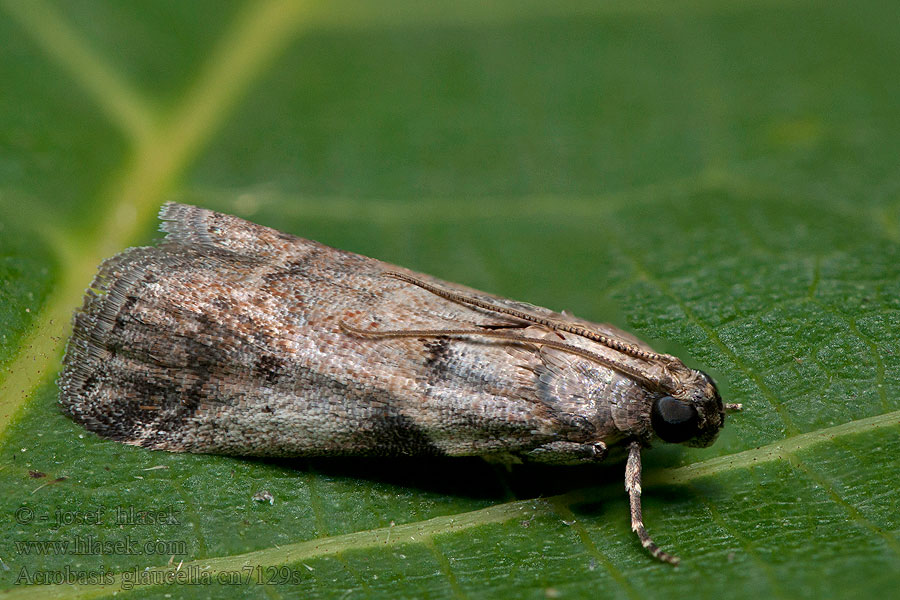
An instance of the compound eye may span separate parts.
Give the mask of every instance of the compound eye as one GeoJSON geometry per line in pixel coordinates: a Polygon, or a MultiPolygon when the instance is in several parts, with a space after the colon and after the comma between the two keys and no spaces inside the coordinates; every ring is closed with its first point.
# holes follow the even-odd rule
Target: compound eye
{"type": "Polygon", "coordinates": [[[693,405],[669,396],[664,396],[659,398],[654,402],[651,413],[651,424],[658,437],[664,441],[672,443],[678,443],[686,441],[698,435],[698,427],[699,417],[696,409],[693,405]]]}

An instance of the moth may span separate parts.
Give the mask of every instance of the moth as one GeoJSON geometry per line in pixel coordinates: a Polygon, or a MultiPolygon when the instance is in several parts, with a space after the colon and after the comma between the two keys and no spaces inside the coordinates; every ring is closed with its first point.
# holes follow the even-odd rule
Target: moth
{"type": "Polygon", "coordinates": [[[641,449],[660,441],[702,447],[712,444],[724,423],[727,410],[741,407],[723,403],[713,379],[617,328],[485,293],[219,213],[170,202],[159,212],[165,237],[157,246],[131,248],[103,262],[76,315],[59,382],[62,411],[91,431],[119,442],[168,451],[260,456],[363,455],[480,455],[488,458],[566,464],[602,461],[614,448],[627,451],[625,485],[630,501],[632,529],[654,557],[675,564],[678,558],[661,550],[648,535],[641,516],[641,449]]]}

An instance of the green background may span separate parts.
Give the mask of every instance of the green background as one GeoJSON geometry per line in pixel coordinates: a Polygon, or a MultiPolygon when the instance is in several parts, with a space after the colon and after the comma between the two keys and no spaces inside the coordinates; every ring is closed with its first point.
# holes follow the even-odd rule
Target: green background
{"type": "Polygon", "coordinates": [[[9,596],[116,597],[423,598],[554,597],[844,598],[881,594],[900,586],[900,390],[900,36],[897,2],[490,2],[241,2],[0,0],[0,584],[9,596]],[[657,448],[645,453],[645,519],[655,540],[684,559],[677,569],[650,559],[630,532],[620,463],[588,468],[498,468],[477,460],[263,460],[157,453],[96,439],[57,412],[55,380],[72,313],[99,262],[125,247],[153,240],[157,207],[169,199],[195,203],[502,295],[625,327],[715,376],[727,400],[745,404],[710,449],[657,448]],[[151,586],[124,592],[126,579],[150,566],[163,575],[181,563],[183,572],[233,575],[247,564],[291,583],[151,586]],[[22,541],[160,541],[160,554],[27,554],[22,541]],[[65,572],[111,574],[110,585],[24,586],[65,572]],[[116,508],[164,512],[163,523],[116,520],[116,508]],[[274,504],[251,500],[262,489],[272,493],[274,504]],[[82,522],[56,525],[56,512],[82,522]]]}

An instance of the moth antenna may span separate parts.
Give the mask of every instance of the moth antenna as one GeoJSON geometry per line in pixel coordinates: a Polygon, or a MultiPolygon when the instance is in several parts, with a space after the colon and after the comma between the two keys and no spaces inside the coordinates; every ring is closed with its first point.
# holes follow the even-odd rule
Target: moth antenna
{"type": "Polygon", "coordinates": [[[557,331],[561,331],[580,336],[632,357],[649,361],[673,362],[674,357],[645,350],[612,337],[603,335],[576,324],[539,316],[522,310],[497,305],[456,292],[444,289],[412,276],[396,271],[386,271],[381,275],[401,280],[419,287],[438,296],[460,304],[468,305],[507,315],[530,322],[542,325],[557,331]]]}
{"type": "Polygon", "coordinates": [[[637,535],[643,547],[649,551],[652,556],[660,560],[677,566],[681,560],[677,557],[664,551],[652,540],[643,523],[641,503],[641,473],[642,469],[640,455],[641,447],[638,441],[633,441],[629,444],[625,475],[625,488],[629,496],[632,529],[637,535]]]}
{"type": "Polygon", "coordinates": [[[550,347],[582,357],[654,386],[662,387],[660,382],[650,380],[636,369],[626,364],[570,344],[548,339],[535,338],[514,334],[501,330],[463,329],[420,329],[398,330],[368,330],[358,329],[342,321],[338,324],[343,331],[359,337],[380,338],[454,337],[471,335],[504,340],[519,343],[550,347]]]}

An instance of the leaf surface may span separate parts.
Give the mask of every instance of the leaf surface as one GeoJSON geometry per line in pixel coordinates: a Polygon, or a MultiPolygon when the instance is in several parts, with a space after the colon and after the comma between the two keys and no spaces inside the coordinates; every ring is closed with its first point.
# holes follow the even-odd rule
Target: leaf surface
{"type": "Polygon", "coordinates": [[[891,3],[641,2],[479,3],[253,2],[58,3],[1,1],[0,112],[0,493],[0,587],[7,597],[323,597],[457,598],[526,597],[850,598],[885,593],[900,584],[900,345],[900,146],[900,41],[891,3]],[[714,376],[727,400],[745,404],[710,449],[656,448],[645,453],[644,517],[657,542],[684,559],[677,570],[648,558],[630,531],[620,463],[584,468],[514,467],[510,472],[477,460],[316,459],[269,461],[152,452],[98,439],[59,414],[54,380],[74,309],[102,258],[155,237],[155,211],[167,199],[195,203],[467,285],[626,328],[714,376]],[[252,500],[265,489],[274,503],[252,500]]]}

